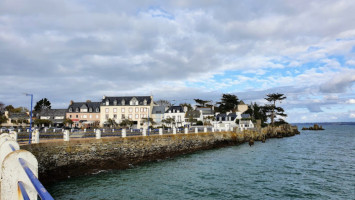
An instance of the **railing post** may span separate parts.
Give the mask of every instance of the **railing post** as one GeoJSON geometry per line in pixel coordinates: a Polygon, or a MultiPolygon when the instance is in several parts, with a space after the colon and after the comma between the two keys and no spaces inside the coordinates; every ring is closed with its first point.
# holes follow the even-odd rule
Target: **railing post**
{"type": "Polygon", "coordinates": [[[207,127],[204,127],[204,132],[207,133],[207,127]]]}
{"type": "Polygon", "coordinates": [[[38,178],[38,163],[34,155],[27,151],[23,150],[17,150],[10,153],[4,160],[3,165],[1,169],[2,173],[1,190],[1,199],[22,199],[21,195],[22,196],[18,186],[18,181],[22,181],[28,195],[30,199],[37,199],[37,192],[34,186],[21,165],[19,161],[19,158],[26,160],[27,166],[33,173],[38,178]]]}
{"type": "Polygon", "coordinates": [[[63,137],[64,141],[69,141],[70,139],[69,134],[69,130],[65,130],[63,134],[63,137]]]}
{"type": "Polygon", "coordinates": [[[39,143],[39,134],[40,136],[39,130],[34,130],[32,133],[32,143],[39,143]]]}
{"type": "Polygon", "coordinates": [[[122,137],[126,137],[126,129],[122,129],[122,137]]]}
{"type": "MultiPolygon", "coordinates": [[[[19,149],[19,144],[15,141],[10,138],[7,139],[9,140],[4,140],[0,145],[0,169],[3,165],[3,162],[7,155],[8,155],[12,152],[19,149]]],[[[2,176],[1,168],[0,171],[0,180],[2,176]]]]}
{"type": "Polygon", "coordinates": [[[174,126],[173,130],[173,134],[176,134],[176,128],[174,126]]]}
{"type": "Polygon", "coordinates": [[[189,131],[188,128],[185,128],[185,134],[188,134],[189,131]]]}
{"type": "Polygon", "coordinates": [[[84,131],[85,132],[88,130],[85,128],[84,131]]]}
{"type": "Polygon", "coordinates": [[[143,136],[147,136],[147,133],[145,132],[147,132],[145,128],[143,128],[142,133],[143,136]]]}
{"type": "Polygon", "coordinates": [[[195,133],[198,133],[198,128],[196,127],[195,129],[195,133]]]}
{"type": "Polygon", "coordinates": [[[213,126],[212,128],[212,132],[215,132],[215,128],[213,126]]]}
{"type": "Polygon", "coordinates": [[[163,135],[163,129],[161,128],[159,128],[159,135],[163,135]]]}
{"type": "Polygon", "coordinates": [[[96,129],[96,139],[101,139],[101,132],[99,128],[97,131],[96,129]]]}
{"type": "Polygon", "coordinates": [[[16,131],[12,131],[11,130],[10,135],[16,142],[18,138],[18,133],[16,131]]]}

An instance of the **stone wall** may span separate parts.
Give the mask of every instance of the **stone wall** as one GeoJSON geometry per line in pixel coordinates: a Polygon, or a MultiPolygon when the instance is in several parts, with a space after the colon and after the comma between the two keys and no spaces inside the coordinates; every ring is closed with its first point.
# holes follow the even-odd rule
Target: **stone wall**
{"type": "Polygon", "coordinates": [[[94,173],[100,170],[115,169],[124,169],[140,163],[160,159],[165,159],[174,156],[201,150],[237,144],[252,140],[261,140],[267,136],[265,132],[247,131],[243,133],[223,132],[188,134],[143,136],[125,137],[127,138],[115,137],[96,139],[88,139],[72,140],[68,142],[60,141],[26,145],[21,146],[21,148],[29,151],[35,155],[39,163],[39,177],[42,182],[47,183],[66,178],[94,173]]]}

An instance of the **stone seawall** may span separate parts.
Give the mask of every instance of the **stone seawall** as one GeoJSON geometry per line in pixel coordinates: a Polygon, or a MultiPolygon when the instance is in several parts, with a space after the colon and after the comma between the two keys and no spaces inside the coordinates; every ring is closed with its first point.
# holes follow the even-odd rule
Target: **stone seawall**
{"type": "MultiPolygon", "coordinates": [[[[225,132],[168,135],[138,136],[122,138],[120,137],[115,137],[96,139],[88,139],[72,140],[68,142],[60,141],[53,141],[45,143],[26,145],[21,146],[21,148],[29,151],[35,155],[39,163],[39,178],[44,183],[48,183],[67,178],[77,176],[90,174],[101,170],[116,169],[124,169],[143,162],[152,161],[160,159],[164,159],[185,153],[189,153],[201,150],[238,144],[252,140],[263,140],[263,138],[276,137],[268,134],[268,131],[248,131],[243,133],[225,132]]],[[[281,134],[285,136],[291,136],[297,134],[297,132],[281,134]]]]}

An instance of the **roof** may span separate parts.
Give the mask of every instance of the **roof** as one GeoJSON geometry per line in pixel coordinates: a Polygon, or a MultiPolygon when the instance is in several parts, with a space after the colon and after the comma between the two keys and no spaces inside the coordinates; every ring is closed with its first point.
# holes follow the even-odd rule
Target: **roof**
{"type": "Polygon", "coordinates": [[[98,102],[74,102],[70,105],[69,106],[67,110],[70,112],[70,108],[72,108],[72,112],[76,112],[77,107],[80,111],[80,108],[84,107],[85,109],[85,106],[88,110],[89,113],[89,108],[92,108],[92,112],[96,113],[96,108],[98,108],[99,113],[100,111],[100,104],[102,103],[98,102]]]}
{"type": "Polygon", "coordinates": [[[45,109],[38,113],[39,116],[65,116],[67,109],[45,109]]]}
{"type": "Polygon", "coordinates": [[[251,114],[243,114],[241,115],[242,119],[247,118],[251,118],[250,115],[251,114]]]}
{"type": "Polygon", "coordinates": [[[136,100],[138,101],[138,105],[144,105],[144,101],[146,101],[146,105],[150,105],[152,101],[152,97],[150,96],[130,96],[112,97],[108,97],[104,96],[101,103],[102,105],[106,105],[107,100],[109,102],[109,106],[128,106],[130,105],[130,101],[132,100],[136,100]],[[116,102],[116,105],[115,104],[116,102]]]}
{"type": "Polygon", "coordinates": [[[14,119],[23,118],[27,118],[30,116],[26,113],[20,112],[22,113],[9,113],[9,118],[14,119]]]}
{"type": "Polygon", "coordinates": [[[212,115],[214,112],[212,108],[210,107],[196,107],[196,110],[199,111],[201,110],[203,115],[212,115]]]}
{"type": "Polygon", "coordinates": [[[152,110],[152,114],[164,114],[165,110],[165,106],[154,106],[152,110]]]}
{"type": "Polygon", "coordinates": [[[178,110],[180,113],[184,113],[184,110],[182,106],[172,106],[168,108],[169,109],[165,111],[165,113],[169,113],[170,110],[171,112],[172,113],[177,113],[178,110]]]}
{"type": "Polygon", "coordinates": [[[194,110],[196,111],[187,111],[185,117],[187,118],[191,117],[195,118],[199,118],[201,114],[200,111],[194,110]]]}

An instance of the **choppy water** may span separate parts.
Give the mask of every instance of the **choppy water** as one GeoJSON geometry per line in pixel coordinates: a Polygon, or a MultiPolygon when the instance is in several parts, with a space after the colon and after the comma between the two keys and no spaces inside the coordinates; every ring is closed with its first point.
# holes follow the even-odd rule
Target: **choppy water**
{"type": "Polygon", "coordinates": [[[52,185],[48,189],[55,199],[179,199],[355,199],[355,126],[346,125],[338,126],[331,125],[325,126],[326,130],[317,132],[303,131],[297,136],[279,139],[269,139],[265,143],[257,142],[251,147],[247,144],[199,152],[192,154],[180,156],[173,159],[141,165],[127,170],[106,172],[86,177],[75,178],[52,185]]]}

